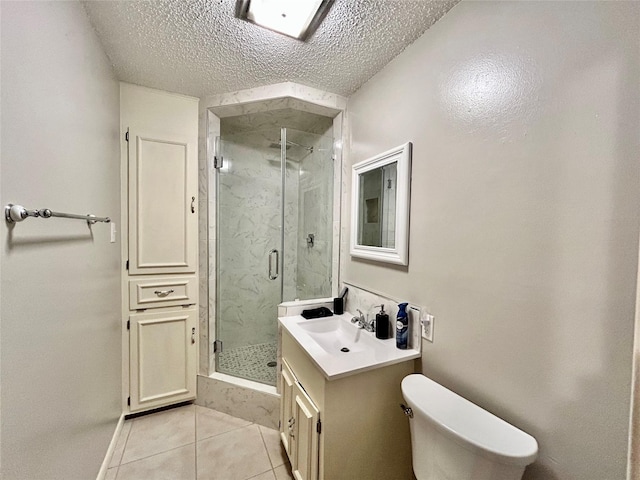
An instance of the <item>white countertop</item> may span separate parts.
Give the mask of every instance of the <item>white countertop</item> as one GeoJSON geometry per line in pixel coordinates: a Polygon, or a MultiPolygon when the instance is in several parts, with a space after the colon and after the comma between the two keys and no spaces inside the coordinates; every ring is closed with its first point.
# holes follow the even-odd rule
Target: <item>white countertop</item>
{"type": "Polygon", "coordinates": [[[350,321],[353,315],[348,312],[341,315],[308,320],[300,315],[279,317],[279,323],[292,337],[307,354],[328,380],[332,380],[367,371],[415,359],[421,357],[421,352],[416,349],[403,350],[396,348],[395,338],[385,340],[377,339],[375,333],[369,332],[354,325],[350,321]],[[350,352],[341,352],[340,347],[348,347],[350,352]]]}

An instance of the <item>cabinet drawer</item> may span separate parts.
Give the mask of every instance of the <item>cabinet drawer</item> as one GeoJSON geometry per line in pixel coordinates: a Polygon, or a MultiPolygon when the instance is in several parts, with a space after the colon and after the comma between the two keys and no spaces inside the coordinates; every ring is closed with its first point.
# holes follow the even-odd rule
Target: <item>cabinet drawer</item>
{"type": "Polygon", "coordinates": [[[159,307],[191,304],[195,304],[197,299],[196,294],[198,286],[196,276],[186,276],[182,277],[160,277],[144,279],[129,280],[130,304],[131,310],[159,307]]]}

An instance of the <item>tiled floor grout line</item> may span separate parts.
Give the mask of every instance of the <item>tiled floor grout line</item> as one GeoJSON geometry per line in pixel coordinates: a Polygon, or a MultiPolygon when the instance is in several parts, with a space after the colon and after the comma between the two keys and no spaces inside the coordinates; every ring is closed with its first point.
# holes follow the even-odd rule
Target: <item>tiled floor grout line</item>
{"type": "MultiPolygon", "coordinates": [[[[261,426],[255,422],[250,422],[251,421],[238,418],[239,420],[243,420],[251,423],[249,423],[246,425],[233,427],[229,430],[225,430],[224,432],[216,433],[212,435],[199,439],[197,437],[197,408],[196,410],[196,443],[202,441],[219,436],[220,435],[245,428],[255,425],[259,427],[261,426]]],[[[208,409],[208,407],[196,406],[197,407],[208,409]]],[[[217,412],[220,413],[225,413],[223,412],[217,412]]],[[[209,409],[212,410],[217,411],[213,409],[209,409]]],[[[227,415],[229,414],[224,414],[227,415]]],[[[264,443],[264,438],[263,441],[264,443]]]]}
{"type": "MultiPolygon", "coordinates": [[[[117,480],[121,463],[124,456],[124,453],[126,449],[132,426],[133,426],[133,420],[131,420],[131,423],[128,431],[124,440],[124,442],[122,450],[119,456],[119,458],[116,466],[110,468],[115,468],[115,480],[117,480]]],[[[125,422],[127,421],[126,419],[125,422]]],[[[124,429],[124,424],[123,427],[124,429]]]]}
{"type": "Polygon", "coordinates": [[[144,460],[176,450],[191,445],[196,445],[195,439],[194,438],[194,442],[190,442],[182,445],[176,446],[172,448],[143,457],[124,463],[123,462],[120,466],[128,465],[139,461],[144,460]]]}
{"type": "Polygon", "coordinates": [[[269,471],[271,471],[275,478],[275,472],[273,468],[266,470],[256,475],[251,476],[244,480],[250,480],[256,478],[261,475],[263,475],[269,471]]]}
{"type": "MultiPolygon", "coordinates": [[[[275,467],[272,460],[270,455],[269,454],[269,450],[266,444],[266,442],[261,428],[258,425],[258,429],[266,452],[267,452],[267,456],[269,460],[271,466],[273,471],[275,468],[275,467]]],[[[275,476],[275,471],[274,474],[275,476]]]]}
{"type": "Polygon", "coordinates": [[[250,424],[239,427],[235,427],[229,430],[211,435],[200,439],[197,439],[196,442],[200,442],[206,440],[235,431],[252,426],[258,424],[252,423],[250,423],[250,424]]]}

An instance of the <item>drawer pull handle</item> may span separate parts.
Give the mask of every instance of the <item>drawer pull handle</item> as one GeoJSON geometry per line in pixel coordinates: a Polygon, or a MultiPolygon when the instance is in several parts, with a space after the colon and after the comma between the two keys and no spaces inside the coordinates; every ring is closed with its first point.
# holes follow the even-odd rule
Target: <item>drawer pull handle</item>
{"type": "Polygon", "coordinates": [[[160,297],[165,297],[169,295],[175,291],[172,289],[168,290],[161,291],[159,290],[154,291],[155,294],[160,297]]]}

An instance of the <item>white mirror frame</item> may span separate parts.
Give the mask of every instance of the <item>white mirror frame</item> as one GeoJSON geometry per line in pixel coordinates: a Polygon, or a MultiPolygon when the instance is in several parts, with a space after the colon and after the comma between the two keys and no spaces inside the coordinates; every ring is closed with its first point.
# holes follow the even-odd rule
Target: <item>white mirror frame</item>
{"type": "Polygon", "coordinates": [[[408,142],[404,144],[368,159],[353,165],[352,170],[352,182],[351,237],[350,254],[354,257],[406,266],[408,265],[410,192],[412,143],[408,142]],[[358,234],[358,212],[360,193],[360,175],[373,170],[395,162],[397,162],[396,218],[395,229],[396,234],[395,243],[395,248],[389,248],[363,245],[357,244],[358,234]]]}

